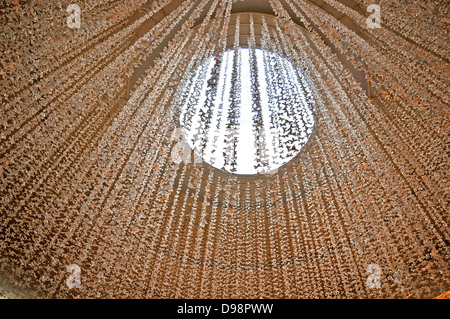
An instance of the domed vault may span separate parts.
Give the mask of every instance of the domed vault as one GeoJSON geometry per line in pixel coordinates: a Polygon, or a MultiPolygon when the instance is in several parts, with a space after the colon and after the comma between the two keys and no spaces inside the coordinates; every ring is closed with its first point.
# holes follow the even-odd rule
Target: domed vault
{"type": "Polygon", "coordinates": [[[368,27],[370,0],[197,0],[121,1],[99,0],[80,5],[81,26],[73,29],[67,22],[69,1],[20,4],[0,9],[3,28],[0,45],[5,53],[0,70],[2,88],[0,178],[1,209],[0,230],[0,292],[4,297],[87,298],[329,298],[434,297],[449,290],[448,163],[448,48],[439,34],[448,29],[446,4],[436,0],[426,6],[406,1],[390,1],[382,6],[380,27],[368,27]],[[258,174],[234,174],[238,156],[235,136],[245,97],[252,115],[253,152],[258,174]],[[223,170],[203,161],[201,145],[218,146],[214,141],[205,141],[222,127],[224,147],[213,156],[224,156],[223,170]],[[269,156],[266,149],[270,143],[287,145],[291,158],[274,170],[264,170],[269,156]],[[188,122],[196,131],[201,151],[192,151],[180,131],[188,122]],[[239,66],[242,49],[248,50],[248,96],[241,95],[243,73],[239,66]],[[263,121],[276,138],[257,133],[263,121]],[[234,53],[227,63],[231,72],[224,74],[227,50],[234,53]],[[256,58],[256,49],[262,50],[260,63],[256,58]],[[263,106],[272,111],[265,120],[263,106]],[[222,123],[216,113],[223,107],[222,123]],[[264,68],[264,90],[260,80],[264,68]]]}

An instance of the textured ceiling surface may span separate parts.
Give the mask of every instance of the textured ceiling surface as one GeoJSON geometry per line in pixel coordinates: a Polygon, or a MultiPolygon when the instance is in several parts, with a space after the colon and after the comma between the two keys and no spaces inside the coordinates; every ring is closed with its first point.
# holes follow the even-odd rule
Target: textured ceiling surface
{"type": "MultiPolygon", "coordinates": [[[[233,6],[232,13],[239,13],[252,12],[271,15],[275,15],[268,0],[247,0],[245,1],[237,1],[233,6]]],[[[341,13],[323,1],[310,1],[315,5],[317,10],[324,10],[332,15],[346,26],[358,34],[362,34],[362,32],[354,22],[344,14],[341,13]]],[[[136,32],[138,36],[149,30],[154,24],[162,19],[182,2],[182,0],[173,0],[168,6],[164,8],[153,17],[145,22],[143,24],[140,31],[136,32]]],[[[153,54],[149,55],[147,59],[134,74],[131,80],[131,88],[133,87],[137,80],[145,75],[145,71],[153,62],[155,58],[159,55],[159,50],[155,50],[153,54]]],[[[352,72],[354,76],[361,84],[363,89],[368,90],[367,83],[363,72],[358,72],[348,60],[344,56],[340,55],[341,60],[347,68],[352,72]]],[[[352,0],[343,0],[342,3],[354,9],[359,13],[364,14],[366,13],[352,0]]],[[[175,33],[175,29],[160,46],[161,50],[167,44],[169,40],[175,33]]],[[[130,23],[142,15],[142,13],[137,13],[130,21],[130,23]]],[[[332,47],[332,43],[325,38],[326,44],[331,46],[336,53],[338,51],[332,47]]],[[[203,21],[206,14],[197,19],[197,22],[203,21]]],[[[295,23],[302,25],[302,22],[297,19],[294,19],[295,23]]],[[[368,92],[369,96],[373,97],[375,95],[368,92]]],[[[229,40],[231,45],[231,37],[229,40]]],[[[230,28],[230,34],[232,31],[230,28]]]]}
{"type": "MultiPolygon", "coordinates": [[[[368,27],[366,10],[372,0],[229,0],[87,1],[80,3],[81,24],[76,26],[77,7],[68,10],[73,1],[14,1],[1,7],[0,60],[1,109],[0,120],[0,296],[14,298],[432,298],[450,290],[448,186],[449,86],[449,47],[443,34],[448,34],[448,4],[444,1],[388,1],[382,5],[382,21],[378,28],[368,27]],[[210,56],[220,57],[224,49],[260,46],[287,56],[311,88],[301,102],[313,104],[316,123],[310,141],[294,159],[272,174],[243,176],[226,173],[203,162],[178,162],[172,157],[179,141],[172,137],[179,122],[177,105],[185,98],[183,87],[198,89],[191,72],[210,56]],[[253,46],[251,25],[256,32],[253,46]]],[[[264,62],[281,96],[295,96],[276,62],[264,62]]],[[[235,125],[236,103],[232,104],[226,124],[235,125]]],[[[258,93],[255,87],[251,93],[254,112],[258,116],[258,93]]],[[[200,124],[208,128],[211,110],[205,110],[200,124]]],[[[237,80],[229,93],[234,103],[239,93],[237,80]]],[[[237,79],[238,60],[234,58],[232,78],[237,79]]],[[[293,108],[286,102],[275,104],[287,112],[293,108]]],[[[210,94],[218,94],[213,81],[209,81],[210,94]]]]}

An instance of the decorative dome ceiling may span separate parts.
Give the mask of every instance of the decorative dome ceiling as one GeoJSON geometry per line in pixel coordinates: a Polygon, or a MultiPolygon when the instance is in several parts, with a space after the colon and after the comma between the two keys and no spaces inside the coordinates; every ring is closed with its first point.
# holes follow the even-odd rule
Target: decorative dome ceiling
{"type": "Polygon", "coordinates": [[[381,25],[371,25],[370,0],[195,0],[122,1],[98,0],[73,6],[72,2],[13,1],[0,8],[2,60],[0,66],[1,101],[0,134],[0,296],[15,298],[431,298],[449,291],[448,141],[449,48],[442,34],[448,34],[448,5],[443,1],[418,2],[388,1],[381,6],[381,25]],[[269,107],[282,115],[268,120],[280,143],[290,146],[291,135],[280,123],[288,124],[294,134],[301,134],[300,123],[307,127],[307,117],[294,103],[309,106],[314,114],[314,132],[291,160],[269,174],[240,175],[212,167],[184,145],[179,133],[183,105],[205,85],[204,101],[198,109],[198,136],[213,130],[214,99],[223,91],[229,104],[226,114],[227,147],[223,154],[231,166],[236,156],[233,131],[237,131],[241,97],[241,48],[249,50],[250,100],[255,158],[263,166],[267,153],[257,124],[263,121],[258,68],[264,68],[269,107]],[[226,51],[233,50],[229,87],[217,84],[226,51]],[[196,72],[212,57],[216,66],[200,80],[196,72]],[[257,47],[268,52],[260,65],[252,56],[257,47]],[[294,66],[287,70],[284,58],[294,66]]]}

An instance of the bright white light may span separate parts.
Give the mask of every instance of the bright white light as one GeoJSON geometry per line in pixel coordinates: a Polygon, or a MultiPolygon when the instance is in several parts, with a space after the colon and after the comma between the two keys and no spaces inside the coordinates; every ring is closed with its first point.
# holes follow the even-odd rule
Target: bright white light
{"type": "MultiPolygon", "coordinates": [[[[261,103],[263,118],[263,126],[269,158],[268,167],[263,171],[258,171],[255,167],[256,163],[252,103],[250,65],[249,61],[250,49],[241,49],[241,96],[239,126],[238,134],[237,155],[237,170],[232,173],[249,175],[275,170],[289,161],[298,154],[311,135],[314,122],[312,111],[306,102],[299,80],[300,74],[295,72],[292,65],[289,61],[270,52],[265,52],[269,55],[278,57],[284,66],[282,77],[293,76],[295,87],[291,88],[301,95],[301,102],[289,100],[289,96],[281,97],[278,91],[272,95],[276,99],[286,98],[288,104],[292,105],[295,115],[289,116],[281,110],[273,110],[279,117],[287,120],[286,127],[280,127],[279,131],[290,131],[294,134],[289,138],[290,144],[277,137],[277,132],[270,129],[271,110],[269,108],[269,97],[267,91],[267,78],[264,68],[263,51],[256,48],[259,87],[261,95],[261,103]],[[295,155],[287,148],[294,145],[296,150],[295,155]],[[298,128],[293,131],[292,127],[298,128]]],[[[225,137],[230,95],[232,66],[235,51],[231,50],[225,53],[220,74],[217,93],[214,103],[210,129],[207,133],[207,144],[202,157],[206,162],[216,168],[223,169],[224,163],[225,137]],[[225,93],[222,99],[221,91],[225,84],[225,93]],[[223,102],[223,108],[219,116],[219,106],[223,102]],[[217,123],[220,119],[220,129],[216,130],[217,123]],[[217,149],[214,149],[213,142],[215,138],[217,149]],[[228,68],[225,67],[228,59],[228,68]]],[[[210,59],[206,78],[192,120],[190,130],[184,129],[184,133],[191,148],[195,150],[200,149],[200,136],[194,137],[200,124],[200,108],[205,105],[206,97],[207,83],[214,65],[214,60],[210,59]]],[[[185,127],[184,117],[189,97],[182,107],[181,120],[181,125],[185,127]]],[[[201,66],[195,76],[199,77],[201,66]]],[[[194,88],[190,88],[190,97],[194,88]]]]}

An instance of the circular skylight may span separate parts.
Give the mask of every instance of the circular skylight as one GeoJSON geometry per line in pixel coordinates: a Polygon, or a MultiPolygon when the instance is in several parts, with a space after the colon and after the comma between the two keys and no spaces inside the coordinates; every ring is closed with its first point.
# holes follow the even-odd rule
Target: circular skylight
{"type": "Polygon", "coordinates": [[[310,138],[314,125],[313,106],[314,102],[311,96],[311,92],[302,74],[286,59],[272,52],[256,49],[252,59],[251,50],[241,48],[236,57],[234,50],[225,51],[222,60],[215,57],[211,58],[197,69],[185,91],[181,109],[180,121],[185,140],[198,156],[214,167],[231,173],[248,175],[272,173],[295,157],[310,138]]]}

